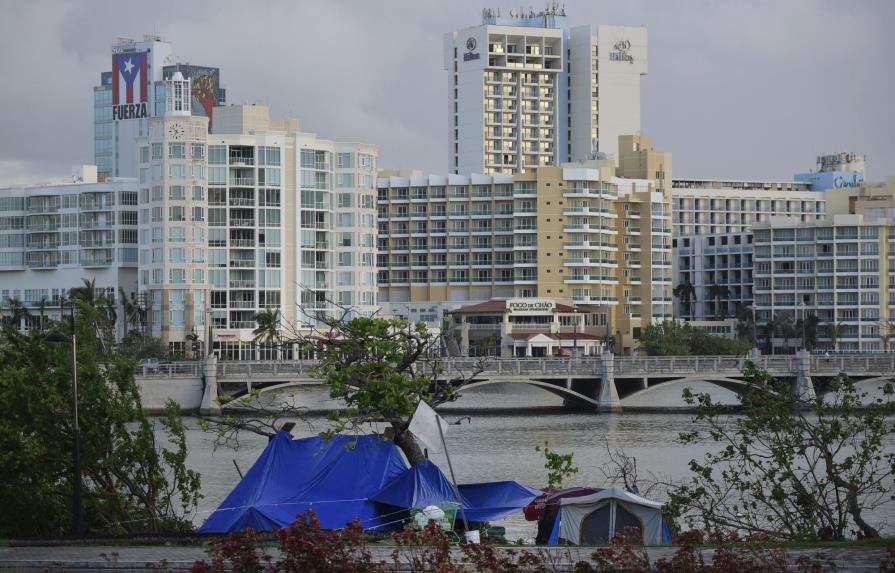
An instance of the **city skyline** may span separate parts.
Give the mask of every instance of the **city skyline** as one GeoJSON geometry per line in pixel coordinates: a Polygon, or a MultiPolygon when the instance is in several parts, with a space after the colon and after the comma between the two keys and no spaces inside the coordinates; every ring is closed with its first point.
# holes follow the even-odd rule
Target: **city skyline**
{"type": "MultiPolygon", "coordinates": [[[[8,135],[0,146],[0,185],[65,179],[73,164],[92,162],[91,95],[100,73],[110,68],[108,50],[116,37],[155,33],[172,42],[182,62],[219,65],[229,101],[266,103],[282,114],[301,117],[306,130],[349,141],[370,141],[381,148],[381,165],[447,174],[444,147],[447,136],[445,78],[441,57],[443,33],[480,23],[482,7],[512,9],[511,5],[460,2],[447,5],[266,4],[268,11],[280,14],[274,20],[261,13],[235,16],[200,2],[181,7],[167,1],[151,5],[135,25],[132,12],[117,10],[112,3],[69,5],[45,2],[12,5],[0,28],[0,71],[11,81],[5,94],[6,108],[34,111],[3,114],[0,131],[8,135]],[[340,29],[337,38],[326,31],[340,29]]],[[[866,2],[845,7],[832,2],[757,3],[703,2],[671,7],[646,1],[621,5],[566,2],[566,13],[580,23],[646,26],[650,34],[650,73],[644,78],[642,131],[675,155],[675,177],[705,177],[790,179],[794,173],[813,169],[815,155],[849,149],[868,155],[868,179],[883,179],[895,161],[895,142],[885,96],[895,85],[895,74],[887,73],[886,55],[893,52],[895,41],[883,28],[895,7],[885,2],[866,2]]]]}

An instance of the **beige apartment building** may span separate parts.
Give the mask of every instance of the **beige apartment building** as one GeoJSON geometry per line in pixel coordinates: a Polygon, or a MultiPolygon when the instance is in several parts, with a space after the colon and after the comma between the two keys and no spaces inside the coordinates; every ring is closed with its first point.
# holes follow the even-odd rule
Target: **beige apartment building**
{"type": "Polygon", "coordinates": [[[670,154],[652,150],[650,138],[642,136],[619,137],[621,166],[616,170],[612,161],[600,160],[542,167],[525,174],[423,176],[417,173],[382,174],[378,182],[379,236],[379,295],[384,311],[438,323],[445,311],[493,298],[543,298],[602,306],[604,322],[620,341],[615,349],[633,349],[640,327],[653,321],[671,318],[671,251],[670,154]]]}

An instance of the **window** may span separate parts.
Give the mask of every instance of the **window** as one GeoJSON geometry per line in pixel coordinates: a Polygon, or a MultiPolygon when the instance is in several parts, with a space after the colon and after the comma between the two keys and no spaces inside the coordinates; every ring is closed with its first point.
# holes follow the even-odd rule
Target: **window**
{"type": "Polygon", "coordinates": [[[193,248],[191,255],[191,262],[196,263],[204,263],[204,249],[200,248],[193,248]]]}
{"type": "Polygon", "coordinates": [[[194,221],[204,221],[204,208],[197,206],[192,207],[191,220],[194,221]]]}
{"type": "Polygon", "coordinates": [[[174,179],[185,179],[185,170],[184,165],[180,164],[170,164],[169,167],[169,178],[174,179]]]}
{"type": "Polygon", "coordinates": [[[227,157],[226,146],[209,146],[208,151],[208,163],[211,165],[226,165],[227,161],[227,157]]]}
{"type": "Polygon", "coordinates": [[[193,186],[192,191],[192,199],[195,201],[204,201],[204,188],[201,186],[193,186]]]}
{"type": "Polygon", "coordinates": [[[205,152],[205,148],[203,144],[193,143],[191,147],[191,158],[195,160],[200,160],[204,158],[205,152]]]}
{"type": "Polygon", "coordinates": [[[204,177],[204,169],[203,165],[199,164],[193,164],[191,170],[192,178],[196,180],[202,180],[204,177]]]}
{"type": "Polygon", "coordinates": [[[185,143],[168,143],[168,159],[184,159],[186,156],[186,147],[185,143]]]}
{"type": "Polygon", "coordinates": [[[150,160],[150,151],[149,147],[143,146],[140,150],[140,159],[141,163],[148,163],[150,160]]]}
{"type": "Polygon", "coordinates": [[[192,274],[192,284],[204,284],[204,271],[201,269],[193,269],[192,274]]]}
{"type": "Polygon", "coordinates": [[[176,263],[185,263],[185,252],[183,248],[180,247],[170,248],[169,257],[169,262],[176,263]]]}
{"type": "Polygon", "coordinates": [[[186,280],[185,270],[177,268],[171,268],[169,274],[169,282],[172,284],[185,284],[186,280]]]}
{"type": "Polygon", "coordinates": [[[170,206],[169,209],[169,221],[176,222],[181,222],[186,220],[185,213],[185,208],[181,206],[170,206]]]}
{"type": "Polygon", "coordinates": [[[176,242],[181,242],[185,241],[185,231],[184,227],[170,227],[169,232],[169,240],[176,242]]]}
{"type": "Polygon", "coordinates": [[[180,185],[173,185],[169,187],[169,200],[184,200],[185,198],[184,186],[180,185]]]}
{"type": "Polygon", "coordinates": [[[162,160],[162,150],[163,148],[162,143],[152,143],[151,146],[152,160],[162,160]]]}
{"type": "Polygon", "coordinates": [[[339,193],[338,195],[337,206],[340,208],[348,208],[353,207],[353,195],[350,193],[339,193]]]}

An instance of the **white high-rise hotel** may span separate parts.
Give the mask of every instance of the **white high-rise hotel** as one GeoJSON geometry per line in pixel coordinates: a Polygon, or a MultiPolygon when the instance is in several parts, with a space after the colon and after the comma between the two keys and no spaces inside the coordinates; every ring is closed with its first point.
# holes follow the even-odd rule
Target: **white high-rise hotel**
{"type": "Polygon", "coordinates": [[[334,303],[358,313],[371,313],[376,309],[375,249],[376,215],[374,194],[376,146],[319,140],[314,134],[300,132],[297,118],[271,118],[265,106],[245,105],[216,108],[213,132],[207,133],[207,118],[190,115],[190,81],[178,72],[166,83],[167,102],[165,115],[149,119],[149,136],[139,141],[140,227],[139,289],[145,296],[151,332],[171,344],[182,344],[191,333],[204,340],[206,313],[210,313],[213,342],[226,358],[254,358],[255,352],[252,342],[257,313],[267,309],[279,309],[286,324],[302,327],[314,326],[322,313],[337,313],[334,303]]]}
{"type": "Polygon", "coordinates": [[[446,34],[444,45],[444,67],[448,73],[449,171],[460,174],[525,172],[540,166],[557,166],[565,162],[590,159],[598,152],[618,160],[618,136],[640,134],[640,77],[647,73],[647,37],[645,27],[600,26],[595,30],[589,25],[570,28],[564,11],[554,5],[539,14],[512,11],[506,16],[489,9],[483,11],[483,24],[446,34]]]}

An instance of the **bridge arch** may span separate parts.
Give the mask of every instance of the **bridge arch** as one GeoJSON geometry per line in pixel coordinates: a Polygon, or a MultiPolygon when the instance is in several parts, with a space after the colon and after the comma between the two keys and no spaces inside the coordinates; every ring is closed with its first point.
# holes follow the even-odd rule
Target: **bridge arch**
{"type": "Polygon", "coordinates": [[[566,397],[595,406],[599,405],[598,400],[576,391],[561,385],[529,378],[513,378],[509,379],[488,379],[476,381],[470,384],[462,386],[459,390],[460,392],[471,389],[487,385],[510,384],[527,384],[542,388],[561,397],[566,397]]]}
{"type": "Polygon", "coordinates": [[[620,394],[620,398],[624,401],[633,398],[638,398],[656,391],[662,388],[667,388],[670,386],[678,386],[689,383],[698,382],[703,382],[715,385],[739,395],[743,392],[748,385],[745,381],[734,378],[726,377],[701,377],[687,376],[685,377],[675,378],[656,383],[632,392],[624,394],[620,394]]]}

